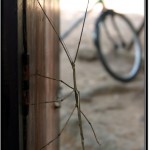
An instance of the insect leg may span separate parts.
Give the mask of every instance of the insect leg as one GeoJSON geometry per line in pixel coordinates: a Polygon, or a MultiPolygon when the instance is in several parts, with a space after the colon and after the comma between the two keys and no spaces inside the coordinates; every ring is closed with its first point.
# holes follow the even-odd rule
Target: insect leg
{"type": "Polygon", "coordinates": [[[28,105],[31,105],[43,104],[52,103],[59,102],[60,103],[67,99],[70,95],[71,96],[74,91],[71,92],[65,96],[66,97],[59,99],[61,100],[49,101],[42,102],[36,103],[32,103],[28,105]]]}
{"type": "Polygon", "coordinates": [[[99,146],[101,146],[100,142],[99,142],[93,127],[91,123],[83,112],[80,110],[81,114],[82,114],[89,124],[93,132],[95,138],[99,146]]]}
{"type": "Polygon", "coordinates": [[[44,148],[53,142],[60,137],[62,133],[66,127],[69,122],[70,119],[73,114],[76,107],[76,105],[75,105],[71,113],[64,126],[61,130],[59,134],[53,139],[51,140],[46,144],[40,148],[40,150],[44,149],[44,148]]]}

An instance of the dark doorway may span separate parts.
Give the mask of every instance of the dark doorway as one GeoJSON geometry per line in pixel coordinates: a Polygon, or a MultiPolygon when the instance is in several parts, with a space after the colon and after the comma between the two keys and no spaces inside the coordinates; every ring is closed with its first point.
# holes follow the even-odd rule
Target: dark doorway
{"type": "Polygon", "coordinates": [[[2,108],[2,140],[3,138],[2,145],[2,149],[8,150],[12,149],[13,150],[19,150],[19,125],[18,104],[18,88],[19,90],[18,83],[18,61],[17,63],[18,57],[18,50],[17,23],[17,0],[2,0],[2,52],[1,58],[2,62],[2,108]]]}

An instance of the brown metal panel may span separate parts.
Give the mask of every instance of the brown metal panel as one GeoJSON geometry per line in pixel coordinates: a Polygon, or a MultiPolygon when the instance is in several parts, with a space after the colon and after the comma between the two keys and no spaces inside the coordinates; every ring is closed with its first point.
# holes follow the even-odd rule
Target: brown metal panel
{"type": "MultiPolygon", "coordinates": [[[[27,30],[28,48],[30,56],[30,104],[33,103],[37,105],[29,105],[28,129],[28,144],[27,146],[29,150],[37,150],[46,144],[51,140],[56,137],[58,133],[59,125],[59,113],[54,104],[55,103],[46,103],[38,104],[41,102],[52,101],[56,99],[56,95],[58,91],[58,82],[44,78],[36,75],[37,73],[46,76],[50,77],[59,78],[59,54],[58,56],[59,50],[59,41],[50,25],[44,15],[36,0],[29,0],[27,6],[27,30]]],[[[39,1],[47,14],[55,25],[59,33],[59,9],[57,0],[46,0],[44,1],[39,1]]],[[[57,150],[59,146],[58,140],[48,146],[44,149],[51,150],[57,150]]]]}

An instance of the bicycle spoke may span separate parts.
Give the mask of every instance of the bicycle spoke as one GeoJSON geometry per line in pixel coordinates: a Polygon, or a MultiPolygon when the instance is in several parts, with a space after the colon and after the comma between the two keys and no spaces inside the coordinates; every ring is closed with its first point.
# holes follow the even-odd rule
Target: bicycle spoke
{"type": "Polygon", "coordinates": [[[107,28],[107,26],[105,22],[103,22],[104,29],[108,38],[114,46],[115,48],[116,44],[113,38],[110,34],[107,28]]]}
{"type": "Polygon", "coordinates": [[[125,44],[123,37],[121,34],[121,33],[115,21],[114,16],[111,16],[112,23],[118,34],[120,41],[121,39],[121,44],[125,44]]]}

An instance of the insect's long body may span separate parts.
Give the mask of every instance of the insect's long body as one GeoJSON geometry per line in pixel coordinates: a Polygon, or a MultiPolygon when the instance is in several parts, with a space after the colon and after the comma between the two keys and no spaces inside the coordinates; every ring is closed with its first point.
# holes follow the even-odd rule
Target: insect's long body
{"type": "Polygon", "coordinates": [[[77,88],[76,80],[76,76],[75,63],[72,63],[73,75],[74,90],[76,103],[77,110],[79,123],[80,133],[81,139],[82,149],[85,150],[84,145],[84,137],[83,132],[82,121],[81,114],[80,103],[80,99],[79,92],[77,88]]]}
{"type": "MultiPolygon", "coordinates": [[[[42,6],[39,1],[40,0],[37,0],[38,3],[45,16],[55,32],[60,42],[64,49],[70,63],[72,67],[73,75],[73,87],[72,87],[68,84],[65,82],[61,80],[49,77],[39,74],[35,74],[35,75],[52,80],[63,83],[65,85],[69,88],[73,90],[73,91],[66,96],[67,97],[62,98],[61,102],[66,99],[74,92],[75,96],[75,100],[76,102],[75,106],[72,111],[69,117],[64,126],[60,131],[58,135],[53,139],[48,142],[39,149],[42,150],[57,139],[58,138],[59,138],[62,132],[63,132],[67,125],[75,109],[77,109],[78,118],[80,133],[81,140],[82,150],[85,150],[84,141],[83,129],[82,124],[82,120],[81,115],[86,119],[90,126],[92,130],[96,140],[99,145],[101,145],[100,144],[97,138],[94,130],[91,123],[90,122],[87,118],[85,114],[81,111],[80,104],[80,93],[77,88],[76,75],[76,73],[75,64],[78,53],[81,40],[86,17],[89,1],[89,0],[88,1],[85,13],[85,15],[84,19],[80,36],[79,42],[77,47],[76,54],[74,60],[74,62],[65,44],[57,32],[53,24],[50,19],[45,12],[42,6]]],[[[49,103],[58,102],[58,100],[55,101],[45,102],[43,103],[49,103]]],[[[37,105],[35,104],[30,104],[33,105],[37,105]]]]}

